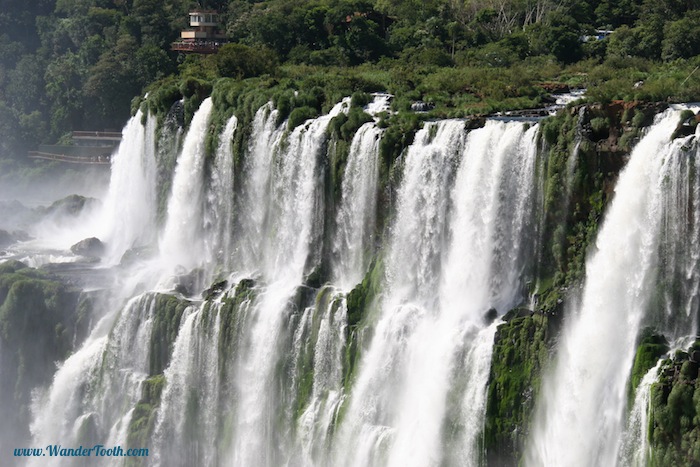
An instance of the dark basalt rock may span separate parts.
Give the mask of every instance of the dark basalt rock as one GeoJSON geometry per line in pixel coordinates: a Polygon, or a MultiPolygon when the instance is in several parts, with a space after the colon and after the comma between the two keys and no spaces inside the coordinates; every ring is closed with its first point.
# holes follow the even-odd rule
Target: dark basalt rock
{"type": "Polygon", "coordinates": [[[411,110],[415,112],[426,112],[431,110],[435,108],[435,104],[433,103],[421,101],[416,101],[411,104],[411,110]]]}
{"type": "Polygon", "coordinates": [[[122,256],[120,260],[120,266],[125,266],[130,265],[134,263],[139,260],[143,260],[148,259],[154,257],[157,253],[157,249],[152,247],[147,246],[145,247],[138,247],[132,248],[126,251],[122,256]]]}
{"type": "Polygon", "coordinates": [[[5,230],[0,230],[0,247],[4,248],[10,245],[19,241],[26,241],[32,239],[26,232],[22,231],[15,231],[9,232],[5,230]]]}
{"type": "Polygon", "coordinates": [[[89,257],[98,257],[103,254],[104,250],[104,245],[98,238],[94,237],[90,237],[83,240],[75,244],[70,248],[73,253],[77,255],[89,257]]]}
{"type": "Polygon", "coordinates": [[[523,307],[519,307],[511,310],[506,313],[503,318],[504,322],[508,322],[514,319],[528,317],[532,316],[534,313],[534,311],[523,307]]]}
{"type": "Polygon", "coordinates": [[[474,116],[472,117],[468,117],[465,121],[465,130],[473,130],[481,128],[486,124],[486,118],[481,116],[474,116]]]}
{"type": "Polygon", "coordinates": [[[6,247],[10,245],[15,241],[13,236],[8,232],[4,230],[0,230],[0,247],[6,247]]]}
{"type": "Polygon", "coordinates": [[[489,310],[484,313],[484,321],[489,324],[490,324],[498,318],[498,311],[494,308],[490,308],[489,310]]]}
{"type": "Polygon", "coordinates": [[[673,139],[690,136],[694,134],[696,130],[700,116],[700,114],[696,115],[690,110],[686,110],[681,113],[680,120],[672,136],[672,140],[673,139]]]}
{"type": "Polygon", "coordinates": [[[75,194],[66,197],[55,202],[45,209],[45,213],[48,214],[66,215],[76,216],[81,213],[83,209],[97,202],[95,198],[90,198],[75,194]]]}
{"type": "Polygon", "coordinates": [[[210,287],[202,292],[202,297],[206,300],[210,300],[218,296],[225,291],[228,285],[228,280],[222,280],[213,283],[210,287]]]}
{"type": "Polygon", "coordinates": [[[195,269],[187,273],[186,273],[183,267],[176,278],[175,292],[187,297],[190,297],[195,294],[197,290],[201,290],[202,284],[204,277],[204,271],[200,268],[195,269]]]}

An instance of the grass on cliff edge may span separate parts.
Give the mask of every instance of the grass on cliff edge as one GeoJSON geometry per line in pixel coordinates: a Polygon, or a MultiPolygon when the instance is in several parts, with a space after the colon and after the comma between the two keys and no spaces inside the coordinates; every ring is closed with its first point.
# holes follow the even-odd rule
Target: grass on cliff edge
{"type": "Polygon", "coordinates": [[[233,78],[249,91],[275,92],[281,89],[309,90],[315,87],[323,89],[328,97],[337,100],[356,91],[386,91],[395,95],[393,111],[408,111],[412,102],[420,100],[436,105],[428,114],[428,118],[448,118],[487,114],[499,111],[543,107],[547,102],[551,91],[572,88],[587,88],[587,101],[605,103],[615,100],[687,102],[700,100],[700,56],[685,60],[663,63],[635,57],[613,58],[600,62],[594,59],[583,60],[568,66],[561,65],[551,56],[528,57],[504,67],[477,65],[443,66],[408,63],[399,59],[383,59],[376,63],[367,63],[353,67],[297,65],[287,63],[268,69],[261,75],[242,79],[234,76],[226,76],[217,66],[213,56],[190,56],[180,67],[179,74],[155,83],[148,88],[153,91],[168,83],[194,78],[213,84],[220,78],[233,78]]]}

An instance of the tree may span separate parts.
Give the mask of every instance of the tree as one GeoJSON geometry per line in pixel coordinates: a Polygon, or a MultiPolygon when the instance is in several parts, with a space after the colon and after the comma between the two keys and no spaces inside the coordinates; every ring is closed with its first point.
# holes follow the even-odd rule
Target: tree
{"type": "Polygon", "coordinates": [[[694,11],[683,18],[679,20],[667,23],[664,32],[664,38],[662,44],[662,58],[666,61],[682,58],[690,58],[700,54],[700,11],[694,11]]]}
{"type": "Polygon", "coordinates": [[[257,76],[264,74],[273,72],[277,64],[277,57],[274,52],[264,47],[258,48],[254,48],[241,44],[237,44],[233,43],[222,46],[213,58],[220,76],[224,77],[245,78],[257,76]]]}
{"type": "Polygon", "coordinates": [[[96,64],[90,68],[89,75],[83,87],[83,92],[90,101],[89,110],[94,112],[94,117],[90,119],[90,123],[98,128],[107,126],[112,127],[120,125],[129,116],[131,99],[141,91],[142,84],[139,80],[136,55],[138,44],[135,38],[129,35],[122,35],[115,46],[102,54],[96,64]]]}
{"type": "Polygon", "coordinates": [[[582,55],[582,49],[580,39],[580,25],[571,17],[560,12],[554,11],[548,15],[547,19],[542,23],[534,24],[527,28],[526,32],[530,40],[532,51],[537,54],[552,54],[560,61],[564,63],[572,63],[580,59],[582,55]]]}
{"type": "Polygon", "coordinates": [[[86,71],[83,64],[77,54],[69,52],[56,58],[49,63],[44,74],[45,89],[50,108],[51,120],[51,128],[55,137],[73,128],[78,128],[82,125],[83,109],[83,104],[81,88],[86,71]]]}

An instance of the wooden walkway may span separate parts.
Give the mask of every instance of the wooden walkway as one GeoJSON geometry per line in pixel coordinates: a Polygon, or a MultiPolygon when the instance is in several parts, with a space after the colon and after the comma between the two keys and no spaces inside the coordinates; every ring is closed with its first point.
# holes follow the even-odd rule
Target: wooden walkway
{"type": "Polygon", "coordinates": [[[96,131],[73,131],[71,135],[73,139],[84,140],[91,140],[108,142],[117,143],[121,141],[122,133],[120,132],[96,131]]]}
{"type": "Polygon", "coordinates": [[[77,164],[100,165],[110,166],[111,162],[109,156],[93,156],[87,157],[73,156],[62,154],[57,154],[35,151],[31,151],[28,155],[29,158],[35,159],[50,160],[63,162],[77,164]]]}

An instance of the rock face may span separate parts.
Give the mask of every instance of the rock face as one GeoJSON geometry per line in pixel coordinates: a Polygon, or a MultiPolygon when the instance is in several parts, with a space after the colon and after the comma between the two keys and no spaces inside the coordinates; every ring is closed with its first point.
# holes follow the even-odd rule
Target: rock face
{"type": "Polygon", "coordinates": [[[73,253],[77,255],[88,257],[99,257],[104,251],[104,245],[99,239],[94,237],[90,237],[83,240],[75,244],[70,248],[73,253]]]}
{"type": "Polygon", "coordinates": [[[673,357],[665,360],[659,370],[659,380],[651,386],[649,431],[650,451],[650,465],[656,466],[677,465],[700,465],[700,381],[698,377],[698,364],[690,357],[700,349],[700,341],[696,341],[687,352],[678,350],[673,357]]]}
{"type": "Polygon", "coordinates": [[[18,261],[8,261],[0,264],[0,347],[5,351],[0,354],[0,401],[0,420],[7,422],[0,425],[0,449],[4,452],[28,439],[31,398],[32,390],[50,383],[55,367],[55,361],[66,359],[75,343],[79,344],[87,329],[88,320],[80,321],[87,311],[80,311],[80,294],[78,290],[65,285],[46,272],[30,268],[18,261]]]}
{"type": "Polygon", "coordinates": [[[13,243],[14,243],[14,237],[8,232],[4,230],[0,230],[0,247],[4,247],[8,246],[13,243]]]}
{"type": "Polygon", "coordinates": [[[418,101],[411,103],[411,110],[417,112],[426,112],[431,110],[435,108],[435,104],[430,102],[418,101]]]}
{"type": "Polygon", "coordinates": [[[81,213],[83,209],[95,203],[95,199],[82,196],[80,195],[74,194],[68,196],[53,203],[52,205],[45,209],[45,214],[65,215],[76,216],[81,213]]]}
{"type": "Polygon", "coordinates": [[[4,248],[16,242],[29,240],[30,236],[26,232],[22,231],[17,231],[9,232],[5,230],[0,229],[0,248],[4,248]]]}

